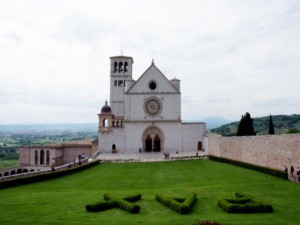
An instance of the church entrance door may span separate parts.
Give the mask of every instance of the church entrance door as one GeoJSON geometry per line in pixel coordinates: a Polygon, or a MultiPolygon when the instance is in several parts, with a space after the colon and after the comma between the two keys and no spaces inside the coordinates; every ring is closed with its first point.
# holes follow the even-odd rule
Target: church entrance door
{"type": "Polygon", "coordinates": [[[152,150],[152,140],[150,136],[151,135],[148,135],[145,141],[146,152],[151,152],[152,150]]]}
{"type": "Polygon", "coordinates": [[[159,127],[151,125],[145,129],[141,138],[142,138],[143,150],[145,152],[159,152],[163,151],[164,145],[164,138],[163,133],[159,127]]]}
{"type": "Polygon", "coordinates": [[[158,135],[156,135],[154,139],[154,151],[156,152],[160,152],[161,148],[160,143],[160,139],[158,135]]]}

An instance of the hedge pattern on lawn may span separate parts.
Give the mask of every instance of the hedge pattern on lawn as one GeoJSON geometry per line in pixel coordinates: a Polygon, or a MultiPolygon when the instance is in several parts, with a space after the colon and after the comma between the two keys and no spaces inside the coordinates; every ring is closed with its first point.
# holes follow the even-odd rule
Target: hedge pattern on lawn
{"type": "Polygon", "coordinates": [[[204,221],[202,222],[197,223],[199,224],[194,224],[197,225],[221,225],[221,224],[217,222],[204,221]]]}
{"type": "Polygon", "coordinates": [[[195,203],[196,203],[197,197],[195,193],[191,193],[187,195],[186,198],[177,198],[167,197],[158,193],[155,197],[157,201],[175,211],[181,214],[189,214],[191,211],[195,203]]]}
{"type": "Polygon", "coordinates": [[[123,198],[118,198],[113,196],[109,194],[104,194],[103,198],[104,198],[105,201],[96,202],[96,203],[89,204],[85,205],[86,211],[93,212],[98,212],[114,208],[120,208],[131,213],[138,213],[140,210],[140,206],[136,204],[133,204],[133,202],[140,200],[142,196],[141,194],[135,194],[127,196],[123,198]]]}
{"type": "Polygon", "coordinates": [[[232,213],[269,213],[273,211],[273,209],[272,205],[260,202],[256,200],[256,199],[249,195],[241,193],[235,193],[235,197],[231,198],[223,199],[218,201],[218,206],[224,210],[225,212],[232,213]]]}

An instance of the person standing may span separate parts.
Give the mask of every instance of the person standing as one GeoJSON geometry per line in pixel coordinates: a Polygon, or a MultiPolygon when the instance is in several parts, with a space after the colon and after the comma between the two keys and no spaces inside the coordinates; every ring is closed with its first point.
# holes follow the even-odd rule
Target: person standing
{"type": "Polygon", "coordinates": [[[300,168],[298,166],[296,171],[297,179],[297,180],[295,181],[300,182],[300,178],[299,180],[300,176],[300,168]]]}
{"type": "Polygon", "coordinates": [[[290,168],[291,177],[294,178],[294,168],[292,164],[290,168]]]}

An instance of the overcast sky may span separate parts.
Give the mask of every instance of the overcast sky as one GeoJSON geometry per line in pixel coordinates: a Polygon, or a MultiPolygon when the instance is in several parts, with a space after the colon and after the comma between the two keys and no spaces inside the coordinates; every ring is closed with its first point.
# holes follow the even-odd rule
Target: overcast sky
{"type": "Polygon", "coordinates": [[[72,123],[97,122],[99,113],[106,99],[109,100],[109,88],[110,56],[120,55],[122,50],[124,55],[134,57],[133,78],[137,79],[150,66],[152,59],[169,80],[175,77],[181,80],[182,120],[201,120],[207,117],[222,117],[235,122],[248,111],[253,117],[282,114],[300,114],[300,0],[294,0],[166,0],[27,0],[0,0],[0,124],[57,123],[72,123]]]}

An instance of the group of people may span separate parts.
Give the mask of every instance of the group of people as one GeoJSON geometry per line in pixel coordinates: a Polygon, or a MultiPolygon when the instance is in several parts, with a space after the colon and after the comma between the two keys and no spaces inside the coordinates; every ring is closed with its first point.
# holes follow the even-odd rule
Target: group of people
{"type": "Polygon", "coordinates": [[[163,154],[166,160],[170,158],[170,153],[166,152],[163,153],[163,154]]]}
{"type": "Polygon", "coordinates": [[[288,173],[288,169],[286,165],[284,167],[284,172],[288,175],[286,176],[290,175],[290,176],[294,181],[299,182],[300,182],[300,170],[299,165],[295,171],[295,169],[293,165],[291,165],[290,170],[290,174],[288,173]]]}
{"type": "Polygon", "coordinates": [[[78,158],[79,162],[80,160],[85,158],[86,157],[84,153],[80,154],[79,154],[78,158]]]}

